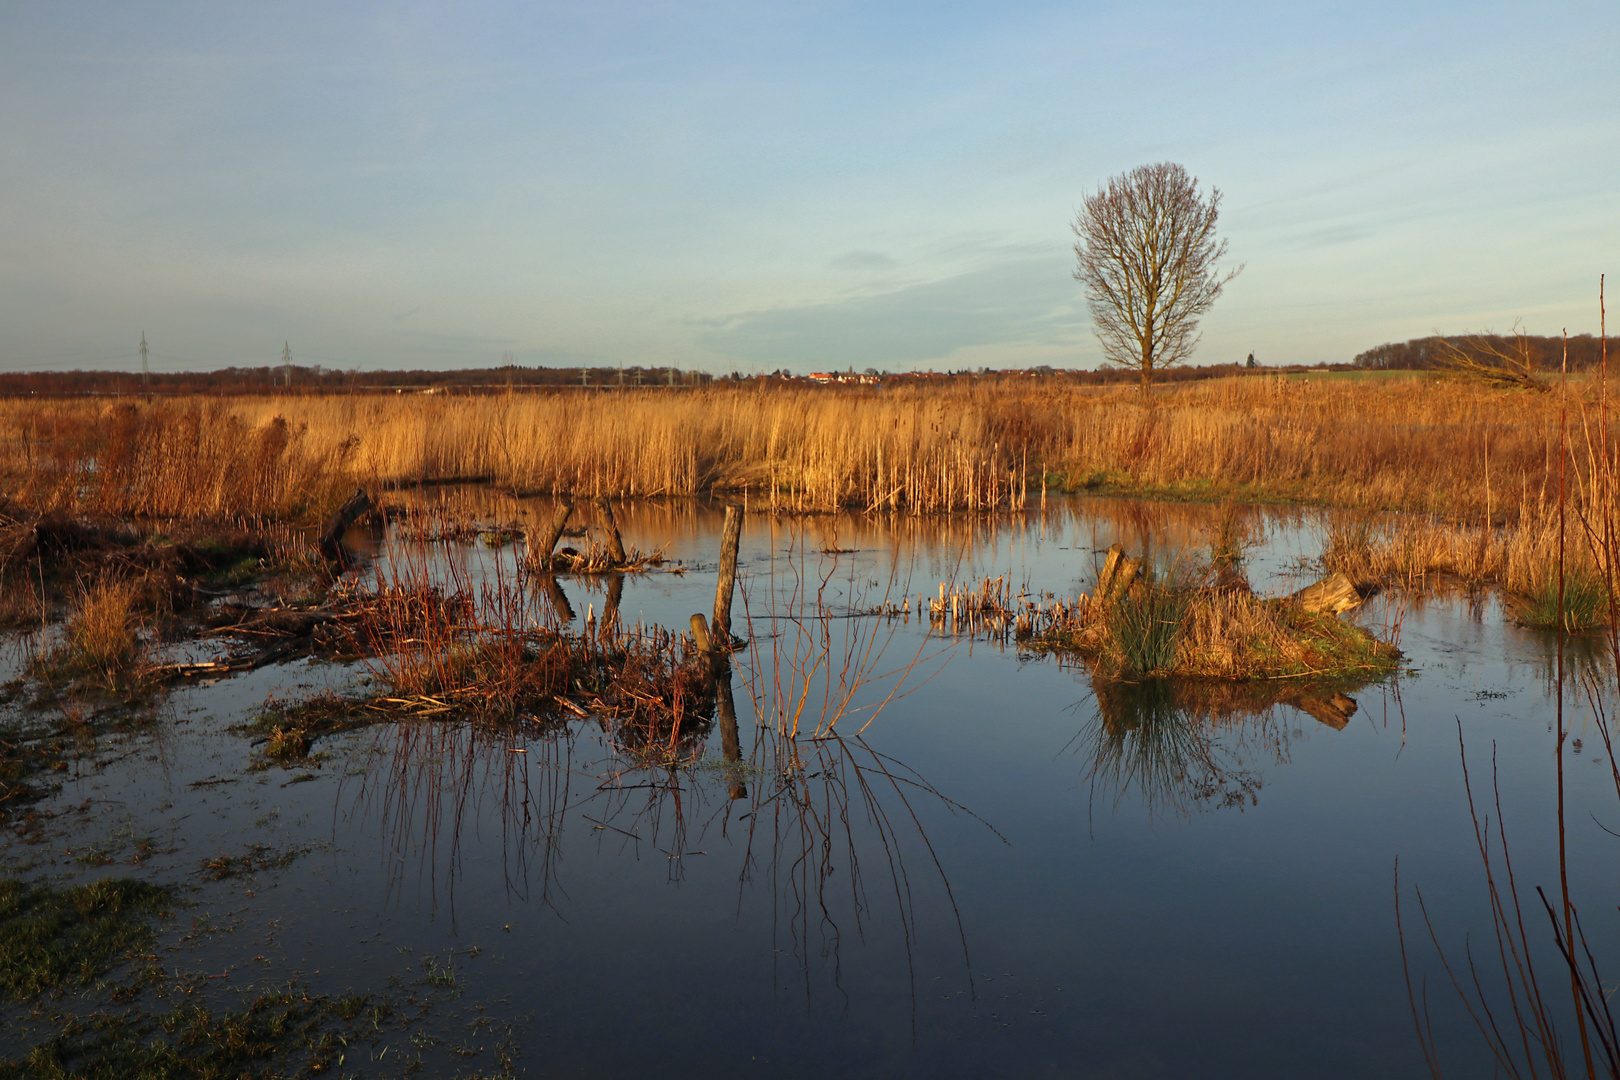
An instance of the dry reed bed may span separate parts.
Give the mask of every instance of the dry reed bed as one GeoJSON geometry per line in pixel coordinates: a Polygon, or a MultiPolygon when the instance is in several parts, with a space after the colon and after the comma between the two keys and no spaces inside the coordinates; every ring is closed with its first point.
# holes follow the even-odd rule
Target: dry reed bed
{"type": "MultiPolygon", "coordinates": [[[[0,404],[0,473],[13,497],[30,504],[169,516],[310,515],[357,483],[389,485],[448,478],[483,478],[519,490],[639,496],[742,492],[780,509],[818,511],[847,507],[914,512],[1006,509],[1039,497],[1043,476],[1054,486],[1234,495],[1429,512],[1457,519],[1515,521],[1522,508],[1556,500],[1560,395],[1504,393],[1459,382],[1306,380],[1256,376],[1166,387],[1145,407],[1135,391],[1041,383],[991,382],[869,390],[723,387],[686,392],[642,391],[465,397],[387,395],[171,400],[148,403],[15,399],[0,404]]],[[[1570,392],[1577,426],[1592,389],[1582,384],[1570,392]]],[[[1584,471],[1575,460],[1572,486],[1578,493],[1584,471]]]]}

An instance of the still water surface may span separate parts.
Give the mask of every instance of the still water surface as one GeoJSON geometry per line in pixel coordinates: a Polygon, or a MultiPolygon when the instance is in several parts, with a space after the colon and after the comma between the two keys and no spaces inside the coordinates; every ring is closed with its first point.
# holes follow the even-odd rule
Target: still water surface
{"type": "MultiPolygon", "coordinates": [[[[1342,729],[1288,705],[1201,718],[1094,686],[1085,669],[984,639],[943,637],[915,616],[916,595],[1004,574],[1028,592],[1082,592],[1111,542],[1171,564],[1205,544],[1214,508],[1078,499],[999,521],[746,518],[736,630],[754,641],[733,669],[741,764],[728,765],[717,724],[703,767],[671,773],[628,769],[591,722],[521,743],[431,724],[387,725],[332,740],[334,757],[306,783],[279,769],[245,776],[246,740],[224,732],[266,700],[352,683],[356,672],[301,663],[179,693],[159,734],[123,760],[68,782],[56,803],[102,806],[73,842],[110,844],[140,829],[174,840],[177,853],[142,872],[183,879],[199,857],[254,841],[315,849],[272,878],[207,887],[196,911],[221,930],[189,944],[187,963],[221,967],[237,987],[303,978],[315,991],[378,990],[429,955],[455,963],[465,1007],[446,1023],[445,1041],[507,1042],[529,1076],[1346,1077],[1426,1075],[1413,1031],[1393,911],[1397,859],[1415,977],[1427,976],[1430,1014],[1446,1061],[1461,1076],[1491,1068],[1411,911],[1420,888],[1442,941],[1457,954],[1491,932],[1459,758],[1459,727],[1478,796],[1489,788],[1492,751],[1520,885],[1556,883],[1550,638],[1513,627],[1492,596],[1381,597],[1353,617],[1382,633],[1399,630],[1405,674],[1353,693],[1358,709],[1342,729]],[[774,726],[780,701],[796,699],[790,659],[822,648],[872,676],[827,740],[784,739],[774,726]],[[814,594],[838,617],[910,598],[910,617],[813,621],[815,650],[797,633],[814,594]]],[[[620,617],[679,628],[712,605],[721,516],[716,508],[646,504],[619,508],[626,543],[664,552],[682,570],[627,577],[620,617]]],[[[1620,956],[1612,887],[1620,865],[1614,780],[1583,706],[1569,720],[1584,749],[1568,757],[1572,880],[1598,958],[1620,956]]],[[[1315,512],[1254,510],[1250,578],[1258,592],[1282,592],[1310,583],[1326,520],[1315,512]]],[[[605,582],[562,581],[578,619],[602,609],[605,582]]],[[[549,505],[489,498],[491,518],[546,517],[549,505]]],[[[481,574],[514,550],[446,549],[481,574]]],[[[822,683],[811,683],[803,735],[824,716],[822,683]]],[[[360,546],[384,562],[394,538],[372,536],[360,546]]],[[[35,871],[69,872],[67,856],[35,871]]]]}

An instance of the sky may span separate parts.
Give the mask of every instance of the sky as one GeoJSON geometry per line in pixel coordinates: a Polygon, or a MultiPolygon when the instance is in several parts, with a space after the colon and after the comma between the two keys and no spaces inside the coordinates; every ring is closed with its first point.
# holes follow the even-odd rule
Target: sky
{"type": "Polygon", "coordinates": [[[672,365],[715,372],[1095,367],[1102,358],[1073,269],[1075,211],[1109,176],[1155,161],[1177,161],[1220,198],[1220,230],[1241,273],[1206,317],[1193,363],[1343,363],[1365,348],[1442,331],[1598,332],[1598,275],[1620,270],[1620,4],[1614,3],[930,3],[583,3],[109,4],[10,0],[0,4],[0,370],[136,369],[144,331],[156,371],[278,364],[286,342],[296,363],[347,369],[423,367],[672,365]]]}

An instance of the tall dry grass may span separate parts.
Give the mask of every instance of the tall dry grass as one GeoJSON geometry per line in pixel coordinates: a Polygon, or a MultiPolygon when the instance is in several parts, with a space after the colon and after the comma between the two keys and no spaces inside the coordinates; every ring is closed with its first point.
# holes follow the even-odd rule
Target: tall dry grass
{"type": "Polygon", "coordinates": [[[0,405],[0,470],[8,500],[36,512],[65,511],[162,518],[296,518],[317,515],[341,499],[353,470],[346,458],[354,440],[329,443],[279,416],[246,416],[230,403],[217,401],[161,402],[148,404],[81,401],[43,403],[15,400],[0,405]]]}
{"type": "Polygon", "coordinates": [[[872,390],[730,386],[679,392],[637,390],[473,397],[393,395],[173,400],[144,403],[18,399],[0,402],[0,470],[8,492],[34,505],[77,505],[150,514],[305,514],[345,486],[478,477],[524,491],[639,496],[740,492],[785,510],[823,511],[841,507],[920,513],[1006,509],[1039,497],[1043,480],[1066,489],[1096,487],[1419,511],[1460,519],[1509,521],[1556,496],[1559,394],[1512,394],[1459,382],[1257,378],[1215,380],[1168,387],[1146,406],[1133,391],[1045,382],[981,381],[872,390]]]}

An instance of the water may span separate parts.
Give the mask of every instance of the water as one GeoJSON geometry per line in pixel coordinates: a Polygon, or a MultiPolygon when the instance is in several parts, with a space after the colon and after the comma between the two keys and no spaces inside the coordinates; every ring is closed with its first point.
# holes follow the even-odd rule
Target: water
{"type": "MultiPolygon", "coordinates": [[[[227,731],[265,701],[350,684],[363,671],[302,662],[174,693],[155,732],[105,749],[106,764],[69,777],[51,808],[74,807],[34,842],[4,840],[10,871],[74,881],[113,872],[187,883],[193,902],[166,939],[166,965],[216,975],[201,991],[216,998],[298,979],[315,991],[421,992],[426,957],[457,972],[413,1044],[398,1032],[351,1054],[344,1067],[386,1071],[421,1054],[430,1074],[490,1067],[504,1045],[524,1075],[1189,1076],[1422,1076],[1394,918],[1397,859],[1408,950],[1447,1066],[1462,1076],[1484,1072],[1489,1056],[1441,971],[1416,908],[1420,889],[1439,940],[1457,961],[1470,934],[1478,957],[1495,961],[1458,746],[1466,747],[1476,803],[1495,821],[1491,758],[1521,891],[1557,884],[1550,639],[1512,626],[1491,596],[1382,597],[1355,616],[1380,632],[1399,631],[1404,675],[1354,693],[1358,709],[1342,729],[1286,704],[1191,721],[1172,706],[1095,687],[1084,669],[991,641],[943,638],[915,616],[916,595],[1001,574],[1032,593],[1083,590],[1110,542],[1172,564],[1202,544],[1213,508],[1078,499],[999,521],[748,517],[736,628],[754,639],[733,672],[742,762],[727,764],[717,724],[702,767],[674,772],[631,769],[591,722],[521,741],[428,723],[388,724],[327,740],[321,768],[251,772],[248,741],[227,731]],[[216,884],[196,876],[197,861],[252,843],[304,853],[285,868],[216,884]],[[788,661],[826,647],[833,658],[831,683],[811,681],[797,742],[757,723],[800,698],[788,661]],[[802,639],[792,619],[817,592],[836,615],[911,598],[911,618],[835,617],[802,639]],[[839,719],[839,671],[871,674],[839,719]],[[124,866],[138,836],[165,853],[124,866]]],[[[625,578],[620,617],[678,627],[712,606],[721,514],[701,506],[644,504],[618,510],[627,544],[666,548],[667,571],[625,578]]],[[[1582,750],[1566,754],[1571,882],[1599,960],[1620,953],[1612,902],[1620,811],[1610,767],[1583,700],[1567,713],[1582,750]]],[[[1260,592],[1306,585],[1326,520],[1312,512],[1254,510],[1250,578],[1260,592]]],[[[550,507],[461,492],[491,519],[546,517],[550,507]]],[[[440,554],[485,575],[514,551],[452,546],[440,554]]],[[[563,581],[578,618],[601,612],[606,584],[563,581]]],[[[359,544],[386,561],[386,537],[359,544]]]]}

